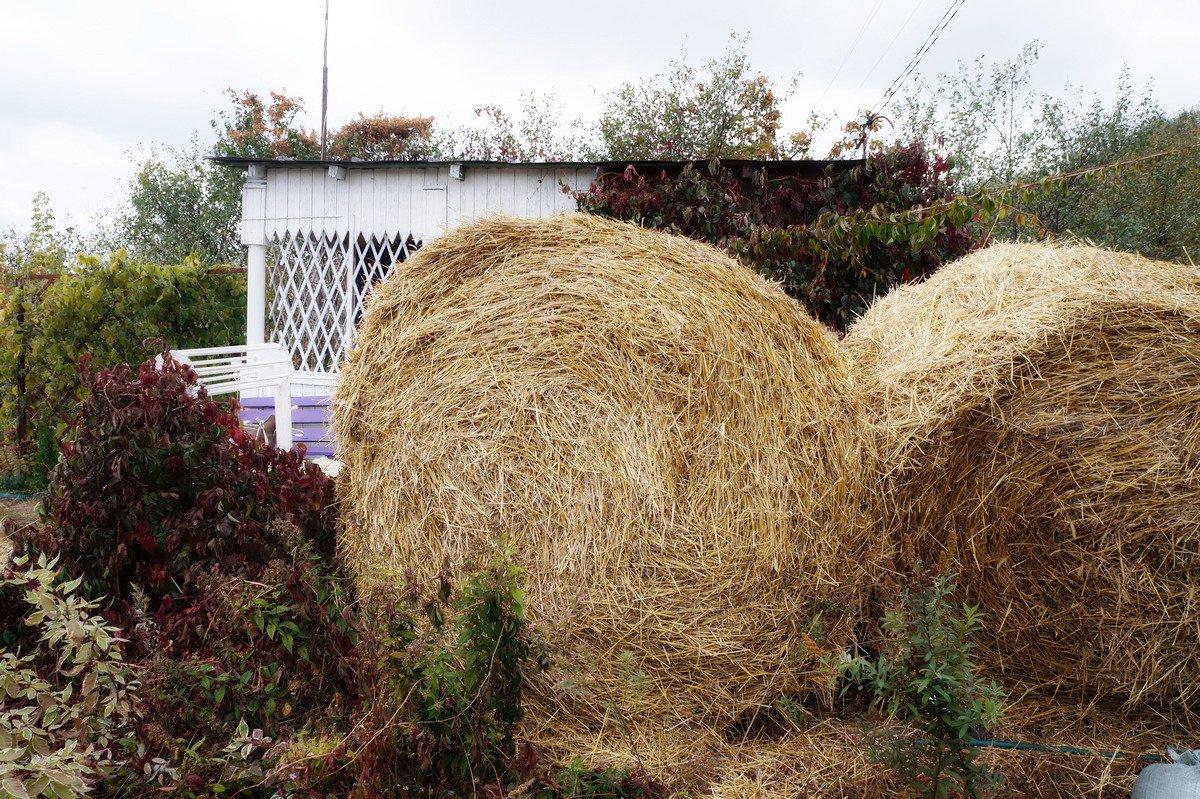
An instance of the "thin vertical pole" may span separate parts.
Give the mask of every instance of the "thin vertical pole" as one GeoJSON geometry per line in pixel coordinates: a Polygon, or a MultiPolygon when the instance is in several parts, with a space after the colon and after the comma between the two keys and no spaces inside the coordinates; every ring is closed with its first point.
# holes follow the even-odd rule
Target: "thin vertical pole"
{"type": "Polygon", "coordinates": [[[265,343],[266,289],[266,259],[267,241],[265,225],[266,205],[267,170],[265,164],[252,164],[248,167],[242,195],[242,242],[247,248],[246,343],[251,345],[265,343]]]}
{"type": "Polygon", "coordinates": [[[247,248],[247,344],[251,345],[265,343],[265,307],[266,303],[265,276],[266,248],[265,244],[249,244],[247,248]]]}
{"type": "Polygon", "coordinates": [[[26,293],[23,282],[18,279],[17,286],[16,327],[18,332],[19,340],[16,369],[17,409],[17,423],[16,430],[17,452],[23,455],[26,451],[29,415],[27,397],[26,360],[29,337],[26,325],[26,293]]]}
{"type": "Polygon", "coordinates": [[[341,351],[333,367],[335,373],[340,370],[340,362],[349,354],[355,331],[355,311],[358,299],[357,276],[358,267],[357,260],[358,256],[357,235],[352,232],[348,232],[346,238],[347,245],[344,253],[343,262],[345,266],[344,279],[343,310],[343,331],[341,341],[341,351]]]}
{"type": "Polygon", "coordinates": [[[322,96],[321,125],[321,160],[328,159],[327,124],[328,94],[328,40],[329,18],[329,0],[325,1],[323,59],[322,96]]]}

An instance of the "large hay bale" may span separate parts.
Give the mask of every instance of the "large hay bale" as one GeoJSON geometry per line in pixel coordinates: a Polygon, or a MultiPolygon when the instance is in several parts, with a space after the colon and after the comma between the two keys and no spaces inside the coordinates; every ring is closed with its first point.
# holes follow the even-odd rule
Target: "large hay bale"
{"type": "Polygon", "coordinates": [[[995,670],[1028,680],[1132,699],[1200,696],[1200,313],[1200,273],[1196,269],[1082,246],[995,245],[952,264],[922,284],[901,288],[873,304],[845,339],[879,433],[885,498],[892,532],[899,540],[904,567],[956,568],[968,593],[988,613],[984,657],[995,670]]]}
{"type": "Polygon", "coordinates": [[[454,568],[503,540],[526,575],[530,611],[548,638],[557,669],[530,700],[543,721],[556,712],[619,723],[689,717],[729,720],[774,692],[801,689],[812,676],[817,650],[843,646],[855,617],[864,580],[881,558],[862,520],[861,447],[848,365],[835,339],[777,288],[707,245],[600,218],[574,214],[542,220],[495,218],[459,228],[429,244],[374,291],[335,399],[335,425],[343,471],[339,482],[349,519],[342,546],[367,583],[387,582],[404,568],[428,579],[447,557],[454,568]]]}

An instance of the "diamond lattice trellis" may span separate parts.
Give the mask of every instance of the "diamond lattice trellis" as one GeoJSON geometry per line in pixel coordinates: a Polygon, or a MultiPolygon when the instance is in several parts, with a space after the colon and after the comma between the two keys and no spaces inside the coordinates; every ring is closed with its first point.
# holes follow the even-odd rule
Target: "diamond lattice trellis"
{"type": "Polygon", "coordinates": [[[300,234],[276,238],[268,281],[270,289],[267,316],[270,340],[282,344],[291,351],[296,368],[303,371],[324,372],[334,371],[342,353],[345,330],[345,278],[349,251],[347,237],[300,234]]]}
{"type": "Polygon", "coordinates": [[[411,236],[396,235],[382,238],[357,235],[351,247],[351,237],[298,233],[276,237],[272,243],[268,282],[269,289],[267,317],[270,340],[289,348],[297,370],[312,372],[336,372],[362,313],[366,297],[374,284],[385,279],[392,266],[404,260],[422,244],[411,236]]]}
{"type": "Polygon", "coordinates": [[[367,295],[375,284],[385,280],[393,265],[402,263],[421,246],[421,242],[416,240],[411,234],[406,237],[399,235],[382,239],[373,236],[369,238],[359,234],[355,243],[354,254],[355,266],[353,316],[356,325],[361,318],[367,295]]]}

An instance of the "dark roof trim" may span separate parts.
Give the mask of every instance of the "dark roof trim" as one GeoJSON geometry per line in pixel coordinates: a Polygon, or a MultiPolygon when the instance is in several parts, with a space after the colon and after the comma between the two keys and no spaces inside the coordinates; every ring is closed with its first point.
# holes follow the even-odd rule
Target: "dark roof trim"
{"type": "Polygon", "coordinates": [[[537,168],[558,167],[592,167],[598,165],[593,162],[551,162],[521,163],[456,159],[420,160],[355,160],[321,159],[305,160],[282,158],[252,158],[216,156],[208,159],[222,165],[239,168],[245,168],[251,165],[264,165],[274,168],[294,168],[332,166],[338,166],[350,169],[400,167],[426,168],[459,163],[466,165],[491,166],[508,166],[537,168]]]}
{"type": "MultiPolygon", "coordinates": [[[[788,160],[746,159],[720,159],[720,165],[731,169],[742,168],[757,169],[762,168],[772,171],[819,172],[830,166],[836,169],[847,169],[862,164],[861,160],[827,159],[792,159],[788,160]]],[[[614,161],[598,162],[597,165],[606,169],[623,169],[631,165],[640,172],[647,173],[653,170],[678,169],[690,164],[698,168],[706,168],[710,161],[706,159],[677,161],[663,160],[641,161],[614,161]]]]}
{"type": "MultiPolygon", "coordinates": [[[[510,162],[457,159],[427,160],[306,160],[228,157],[211,157],[211,161],[225,166],[244,169],[251,165],[264,165],[270,168],[307,168],[327,166],[337,166],[352,169],[403,168],[428,168],[458,163],[467,166],[499,166],[536,169],[555,168],[595,168],[607,171],[623,170],[631,165],[639,172],[646,174],[663,170],[673,171],[690,163],[698,167],[707,166],[708,160],[670,161],[510,162]]],[[[828,166],[839,172],[861,164],[860,160],[762,160],[729,159],[720,161],[727,168],[766,169],[769,173],[818,174],[828,166]]]]}

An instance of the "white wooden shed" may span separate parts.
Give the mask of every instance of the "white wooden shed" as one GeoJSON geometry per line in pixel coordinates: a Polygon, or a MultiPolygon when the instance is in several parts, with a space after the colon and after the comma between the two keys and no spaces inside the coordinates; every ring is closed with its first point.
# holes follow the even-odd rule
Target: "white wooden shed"
{"type": "MultiPolygon", "coordinates": [[[[597,163],[398,162],[390,161],[309,162],[243,159],[218,159],[222,164],[246,169],[242,216],[242,242],[247,248],[247,344],[277,342],[289,351],[300,374],[334,375],[350,343],[371,286],[386,277],[392,266],[405,260],[413,250],[466,220],[497,213],[537,217],[573,210],[576,204],[569,192],[587,188],[596,174],[597,163]]],[[[329,380],[325,376],[309,387],[297,380],[294,393],[329,392],[329,380]]]]}

